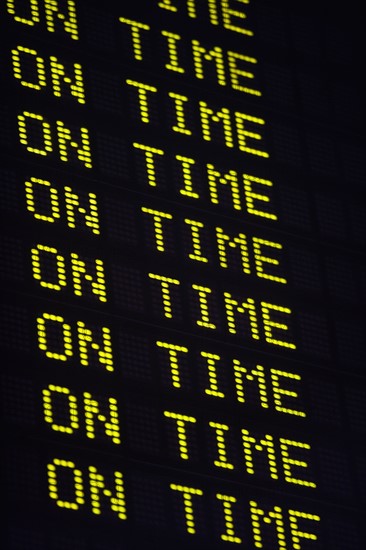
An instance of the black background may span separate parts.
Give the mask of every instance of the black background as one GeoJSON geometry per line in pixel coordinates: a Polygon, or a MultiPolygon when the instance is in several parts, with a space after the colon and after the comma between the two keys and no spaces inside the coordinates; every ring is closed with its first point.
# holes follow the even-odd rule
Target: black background
{"type": "MultiPolygon", "coordinates": [[[[156,547],[224,548],[234,543],[219,541],[225,527],[216,492],[235,496],[234,526],[243,548],[254,548],[249,508],[251,499],[268,512],[276,505],[283,509],[287,547],[292,548],[286,511],[292,509],[320,515],[320,525],[303,523],[304,530],[317,533],[318,541],[301,539],[301,549],[363,549],[365,542],[363,519],[365,503],[364,273],[365,221],[363,195],[365,177],[362,91],[363,53],[360,6],[353,1],[339,11],[330,3],[294,3],[254,0],[244,7],[253,38],[210,24],[202,1],[196,19],[186,17],[185,2],[176,2],[180,16],[141,0],[131,3],[77,1],[78,40],[71,40],[58,22],[55,33],[47,32],[43,2],[39,2],[41,22],[33,27],[16,22],[6,9],[6,2],[1,6],[2,34],[1,217],[3,225],[0,252],[3,305],[1,314],[3,447],[2,476],[7,525],[3,547],[9,549],[104,549],[156,547]],[[48,495],[46,465],[56,457],[74,462],[86,478],[87,466],[94,465],[105,477],[106,486],[113,487],[112,471],[124,473],[128,520],[119,520],[104,498],[101,516],[92,515],[85,482],[85,504],[76,511],[59,508],[48,495]],[[79,411],[80,428],[70,435],[55,432],[43,418],[42,390],[52,384],[70,389],[81,408],[85,392],[90,392],[108,415],[107,397],[118,400],[121,445],[112,444],[100,426],[94,441],[86,438],[84,415],[79,411]],[[92,266],[95,258],[103,259],[108,302],[104,303],[87,289],[77,298],[70,282],[58,292],[40,286],[32,270],[31,250],[40,243],[55,248],[66,260],[67,278],[70,272],[70,253],[76,252],[92,266]],[[25,111],[39,114],[54,127],[57,119],[77,134],[81,125],[89,130],[93,167],[89,170],[74,156],[61,163],[57,149],[44,157],[30,153],[19,141],[17,116],[25,111]],[[252,339],[246,324],[234,335],[228,332],[222,296],[227,291],[243,302],[247,297],[292,308],[288,341],[296,342],[296,351],[266,342],[261,324],[259,341],[252,339]],[[279,437],[311,444],[307,469],[298,471],[300,479],[315,480],[315,489],[285,482],[280,466],[278,481],[270,478],[265,457],[258,454],[254,476],[245,471],[239,430],[247,429],[255,437],[272,434],[278,454],[279,437]],[[20,45],[34,50],[46,61],[53,55],[67,66],[82,64],[86,103],[82,105],[64,89],[60,98],[54,96],[50,85],[38,91],[22,85],[13,75],[11,50],[20,45]],[[264,119],[263,148],[270,156],[266,159],[226,147],[219,131],[209,143],[201,138],[197,103],[202,100],[218,110],[223,106],[264,119]],[[208,48],[217,45],[258,59],[253,72],[262,95],[257,97],[218,85],[213,73],[207,72],[203,81],[194,77],[189,41],[197,39],[208,48]],[[287,281],[286,285],[259,278],[253,269],[244,275],[237,255],[231,255],[228,269],[221,268],[215,240],[215,226],[230,234],[267,239],[282,245],[280,273],[287,281]],[[220,204],[211,203],[205,170],[208,162],[224,173],[230,169],[272,181],[270,205],[278,220],[248,214],[241,194],[242,211],[235,210],[228,189],[220,190],[220,204]],[[245,403],[237,402],[232,359],[238,359],[249,371],[262,364],[269,389],[271,369],[299,375],[298,400],[288,405],[307,414],[305,418],[276,411],[273,395],[268,389],[268,410],[261,407],[255,386],[248,384],[245,403]],[[63,362],[48,358],[38,346],[37,319],[46,312],[61,316],[72,329],[72,354],[63,362]],[[58,192],[61,217],[53,224],[37,220],[27,207],[24,182],[33,177],[49,181],[58,192]],[[77,352],[77,323],[81,319],[99,339],[101,326],[111,328],[114,372],[106,372],[93,352],[84,367],[77,352]],[[74,230],[66,224],[64,188],[69,185],[87,206],[88,193],[96,194],[101,234],[94,235],[79,216],[74,230]],[[195,498],[196,535],[187,535],[181,499],[169,489],[170,482],[200,488],[204,496],[195,498]],[[189,461],[180,460],[175,423],[163,417],[166,410],[196,417],[198,423],[187,427],[189,461]],[[167,94],[172,91],[188,97],[187,116],[193,134],[187,137],[171,130],[175,115],[167,94]],[[183,75],[164,69],[167,53],[160,29],[180,34],[180,62],[187,70],[183,75]],[[173,319],[164,318],[159,285],[152,282],[147,273],[161,274],[181,281],[172,291],[173,319]],[[149,24],[152,30],[142,36],[143,60],[134,60],[129,29],[117,20],[121,16],[149,24]],[[141,122],[135,89],[126,85],[126,78],[157,87],[149,104],[150,124],[141,122]],[[176,154],[196,159],[192,174],[199,200],[184,197],[179,191],[184,183],[176,154]],[[157,187],[148,184],[144,158],[132,144],[138,142],[165,150],[156,160],[157,187]],[[155,341],[174,343],[188,349],[179,356],[181,388],[173,388],[167,354],[155,341]],[[215,331],[198,327],[199,307],[192,283],[210,288],[209,309],[215,331]],[[214,467],[218,449],[211,421],[231,427],[224,442],[233,470],[214,467]],[[174,219],[163,223],[165,252],[157,251],[151,217],[141,211],[143,207],[170,213],[174,219]],[[222,398],[207,395],[207,364],[200,352],[218,354],[217,375],[222,398]],[[185,218],[202,222],[201,247],[207,263],[191,260],[192,240],[185,218]]],[[[273,550],[278,545],[273,526],[262,528],[263,548],[273,550]]],[[[64,500],[73,499],[73,488],[66,476],[60,481],[64,500]]],[[[68,422],[64,401],[55,399],[59,424],[68,422]]],[[[38,208],[48,208],[48,195],[41,188],[36,198],[38,208]]],[[[60,338],[56,327],[49,344],[59,350],[60,338]]],[[[29,13],[29,2],[15,2],[19,13],[29,13]]],[[[54,269],[43,265],[43,277],[54,278],[54,269]]]]}

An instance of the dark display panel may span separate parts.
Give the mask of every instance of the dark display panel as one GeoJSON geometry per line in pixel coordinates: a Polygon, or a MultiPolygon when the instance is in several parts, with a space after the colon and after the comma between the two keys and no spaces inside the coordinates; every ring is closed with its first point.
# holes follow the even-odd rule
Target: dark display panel
{"type": "Polygon", "coordinates": [[[1,4],[2,36],[1,218],[3,226],[0,246],[2,293],[1,329],[2,473],[6,526],[2,547],[11,550],[35,549],[102,550],[153,548],[304,550],[357,550],[364,548],[365,476],[364,274],[365,212],[364,112],[361,97],[362,50],[360,6],[350,3],[341,14],[329,3],[299,3],[263,0],[159,0],[129,2],[66,0],[6,0],[1,4]]]}

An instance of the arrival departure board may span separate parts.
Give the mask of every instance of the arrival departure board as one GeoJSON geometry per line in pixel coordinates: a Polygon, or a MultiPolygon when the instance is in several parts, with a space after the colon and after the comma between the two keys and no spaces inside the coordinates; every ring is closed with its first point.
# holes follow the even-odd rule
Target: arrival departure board
{"type": "Polygon", "coordinates": [[[364,365],[365,309],[365,158],[361,6],[354,0],[341,7],[329,2],[289,2],[282,0],[2,0],[1,5],[1,265],[2,307],[1,311],[2,503],[4,550],[256,549],[273,550],[360,550],[365,548],[365,376],[364,365]]]}

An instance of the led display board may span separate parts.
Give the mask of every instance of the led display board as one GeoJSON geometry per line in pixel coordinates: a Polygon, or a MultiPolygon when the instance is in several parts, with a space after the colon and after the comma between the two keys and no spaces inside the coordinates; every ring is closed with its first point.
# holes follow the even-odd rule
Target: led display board
{"type": "Polygon", "coordinates": [[[1,220],[1,375],[4,550],[111,550],[153,548],[301,550],[359,550],[365,547],[365,474],[364,273],[365,212],[362,194],[365,180],[363,102],[361,98],[361,8],[353,1],[339,11],[331,2],[292,2],[264,0],[134,0],[2,0],[1,5],[1,220]]]}

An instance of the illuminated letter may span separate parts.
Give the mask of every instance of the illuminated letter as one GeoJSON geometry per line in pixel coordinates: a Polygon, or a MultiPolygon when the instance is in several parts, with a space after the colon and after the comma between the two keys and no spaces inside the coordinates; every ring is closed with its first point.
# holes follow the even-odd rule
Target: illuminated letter
{"type": "MultiPolygon", "coordinates": [[[[61,386],[49,385],[47,389],[43,389],[42,393],[43,395],[43,402],[44,418],[45,422],[50,423],[53,430],[63,433],[71,434],[79,428],[77,402],[77,398],[73,395],[71,395],[69,389],[61,386]],[[67,401],[68,417],[69,422],[67,426],[56,423],[55,424],[53,406],[53,396],[55,393],[61,395],[66,396],[67,401]]],[[[59,415],[63,418],[65,415],[63,410],[63,415],[59,415]]]]}
{"type": "Polygon", "coordinates": [[[60,214],[58,193],[56,189],[51,187],[50,182],[33,177],[31,177],[30,180],[25,182],[25,190],[27,210],[32,213],[35,219],[52,223],[60,218],[60,214]],[[38,207],[36,210],[36,198],[41,194],[39,202],[43,203],[47,201],[48,204],[47,213],[41,214],[38,207]],[[44,194],[48,198],[45,200],[44,194]]]}
{"type": "Polygon", "coordinates": [[[162,252],[165,251],[163,235],[163,231],[162,230],[163,226],[161,222],[162,219],[173,219],[173,216],[171,214],[162,212],[145,207],[141,207],[142,212],[153,215],[153,220],[154,230],[156,245],[157,250],[162,252]]]}
{"type": "Polygon", "coordinates": [[[265,121],[261,118],[255,117],[238,112],[235,112],[235,118],[239,149],[247,153],[266,158],[270,157],[268,153],[261,150],[252,148],[247,146],[247,137],[255,140],[261,140],[262,136],[255,132],[245,129],[246,125],[243,121],[247,121],[252,124],[264,125],[265,121]]]}
{"type": "Polygon", "coordinates": [[[293,477],[292,474],[291,466],[295,466],[305,468],[308,466],[307,462],[300,460],[291,458],[288,451],[288,447],[290,446],[301,449],[310,450],[311,448],[309,444],[295,441],[287,440],[289,439],[279,438],[282,457],[283,467],[284,471],[285,479],[288,483],[292,483],[312,488],[316,488],[316,483],[314,482],[298,479],[293,477]]]}
{"type": "Polygon", "coordinates": [[[262,316],[264,328],[265,339],[268,343],[284,347],[291,349],[296,349],[296,345],[292,343],[278,339],[273,337],[273,329],[284,330],[284,331],[288,330],[288,325],[281,323],[273,321],[268,313],[272,310],[284,314],[288,315],[292,313],[290,308],[285,307],[276,305],[264,302],[261,302],[262,316]]]}
{"type": "Polygon", "coordinates": [[[246,380],[253,381],[256,379],[256,383],[258,387],[259,398],[260,400],[260,404],[262,408],[269,408],[268,402],[267,391],[265,380],[264,368],[260,365],[256,365],[255,369],[248,372],[246,368],[242,366],[239,360],[233,358],[234,377],[236,389],[237,399],[239,402],[244,403],[245,401],[245,394],[244,389],[243,378],[245,377],[246,380]]]}
{"type": "Polygon", "coordinates": [[[96,195],[93,193],[88,193],[88,210],[84,207],[80,206],[80,197],[75,193],[71,187],[65,187],[65,201],[67,220],[68,227],[72,228],[76,228],[76,221],[75,210],[84,217],[83,224],[95,234],[98,235],[100,234],[96,195]]]}
{"type": "MultiPolygon", "coordinates": [[[[233,9],[230,6],[229,0],[221,0],[221,4],[223,17],[223,25],[226,29],[231,31],[236,32],[250,36],[253,36],[253,31],[233,23],[231,18],[236,18],[239,20],[244,20],[247,16],[244,12],[233,9]]],[[[237,0],[238,3],[249,4],[249,0],[237,0]]],[[[241,24],[241,21],[236,22],[241,24]]]]}
{"type": "Polygon", "coordinates": [[[186,353],[188,352],[188,348],[159,341],[156,341],[157,346],[168,350],[170,364],[172,383],[173,387],[179,388],[181,387],[179,367],[178,360],[178,352],[182,352],[186,353]]]}
{"type": "MultiPolygon", "coordinates": [[[[20,46],[16,46],[18,47],[12,50],[13,74],[16,79],[20,80],[21,85],[35,90],[39,90],[47,85],[46,80],[45,66],[43,58],[38,56],[37,51],[35,50],[20,46]],[[22,60],[24,56],[20,54],[26,54],[28,57],[28,61],[33,57],[33,68],[32,72],[36,77],[33,81],[25,80],[22,68],[22,60]]],[[[30,73],[30,69],[26,69],[25,73],[30,73]]]]}
{"type": "Polygon", "coordinates": [[[45,8],[46,24],[48,32],[55,32],[55,19],[57,18],[62,22],[64,31],[69,34],[73,40],[78,40],[78,32],[77,23],[75,2],[72,0],[66,0],[67,8],[68,12],[66,15],[59,12],[58,4],[58,0],[45,0],[45,8]]]}
{"type": "Polygon", "coordinates": [[[87,272],[86,263],[75,253],[71,253],[71,263],[74,291],[75,295],[79,296],[83,296],[82,285],[82,279],[89,282],[92,293],[98,297],[101,302],[107,302],[106,293],[106,289],[103,264],[102,260],[96,259],[94,260],[95,268],[95,276],[91,275],[87,272]]]}
{"type": "Polygon", "coordinates": [[[189,253],[189,258],[196,261],[200,261],[206,263],[208,262],[208,259],[202,255],[201,245],[200,240],[200,231],[205,225],[201,222],[185,218],[184,222],[191,227],[191,236],[193,248],[193,252],[189,253]]]}
{"type": "Polygon", "coordinates": [[[192,183],[192,177],[190,165],[196,164],[193,159],[181,156],[182,155],[178,155],[174,158],[181,162],[182,168],[183,179],[184,187],[178,191],[183,195],[192,198],[199,199],[199,194],[193,190],[192,183]]]}
{"type": "Polygon", "coordinates": [[[41,286],[49,289],[59,291],[67,285],[66,278],[66,266],[64,257],[59,254],[58,253],[57,249],[39,244],[31,250],[33,278],[39,281],[41,286]],[[44,280],[41,269],[41,258],[43,258],[43,263],[46,263],[46,268],[42,271],[51,272],[51,278],[55,278],[54,282],[44,280]]]}
{"type": "Polygon", "coordinates": [[[225,69],[223,57],[222,48],[217,46],[212,49],[208,51],[196,40],[192,40],[193,59],[194,63],[195,75],[197,79],[204,79],[204,73],[203,69],[202,56],[205,61],[210,61],[214,60],[215,62],[216,75],[218,84],[222,86],[226,86],[225,69]]]}
{"type": "Polygon", "coordinates": [[[117,445],[121,444],[118,414],[117,399],[110,397],[108,398],[109,420],[105,415],[100,412],[100,404],[93,397],[90,393],[86,392],[83,394],[84,400],[84,408],[86,431],[87,438],[95,439],[95,418],[104,425],[104,430],[106,435],[111,438],[112,442],[117,445]]]}
{"type": "Polygon", "coordinates": [[[245,429],[241,429],[242,435],[244,454],[245,462],[246,466],[246,470],[248,474],[253,474],[255,473],[252,450],[252,445],[254,445],[254,449],[259,452],[261,452],[265,449],[267,453],[270,476],[273,479],[278,479],[278,472],[276,463],[274,446],[273,441],[273,437],[270,435],[265,435],[257,444],[257,440],[251,436],[249,431],[245,429]]]}
{"type": "Polygon", "coordinates": [[[225,442],[224,433],[229,430],[229,426],[219,423],[213,422],[209,422],[209,426],[215,430],[216,436],[217,445],[218,453],[218,459],[214,460],[214,465],[218,467],[226,468],[232,470],[234,469],[234,465],[228,462],[227,459],[226,447],[225,442]]]}
{"type": "Polygon", "coordinates": [[[77,158],[83,163],[86,168],[92,168],[92,164],[90,146],[89,134],[87,129],[82,127],[80,129],[81,147],[72,137],[70,129],[66,127],[62,121],[56,121],[60,159],[65,162],[69,161],[68,149],[71,147],[76,151],[77,158]]]}
{"type": "Polygon", "coordinates": [[[85,95],[82,71],[82,66],[78,63],[73,63],[73,78],[72,78],[66,74],[65,68],[56,57],[52,56],[50,58],[51,77],[52,79],[53,92],[56,97],[62,97],[61,88],[62,83],[68,85],[72,97],[73,95],[80,104],[85,104],[85,95]]]}
{"type": "Polygon", "coordinates": [[[224,518],[226,530],[226,532],[221,535],[221,539],[225,541],[237,543],[241,544],[242,539],[235,535],[232,508],[232,504],[238,500],[234,497],[227,495],[220,494],[216,494],[216,498],[222,502],[224,514],[224,518]]]}
{"type": "Polygon", "coordinates": [[[199,489],[195,489],[190,487],[174,484],[173,483],[169,485],[172,490],[181,492],[183,497],[184,511],[186,522],[186,528],[188,533],[192,534],[196,533],[193,509],[192,499],[192,495],[201,496],[203,495],[203,491],[199,489]]]}
{"type": "Polygon", "coordinates": [[[266,273],[263,268],[264,263],[270,264],[274,266],[280,265],[279,260],[271,257],[267,257],[262,255],[262,246],[270,247],[278,250],[282,250],[282,245],[278,243],[255,237],[253,237],[253,244],[254,256],[256,268],[257,276],[263,278],[268,279],[275,282],[286,284],[287,280],[283,277],[278,276],[266,273]]]}
{"type": "Polygon", "coordinates": [[[232,248],[236,248],[238,244],[241,256],[242,269],[244,273],[249,274],[251,273],[250,267],[248,250],[246,238],[245,234],[240,233],[235,237],[231,239],[230,237],[226,235],[220,227],[216,227],[216,236],[218,249],[219,261],[220,266],[224,268],[228,268],[227,255],[227,245],[232,248]]]}
{"type": "Polygon", "coordinates": [[[134,142],[132,146],[145,152],[146,169],[148,180],[148,184],[151,186],[157,186],[156,179],[156,174],[154,160],[154,155],[156,154],[160,155],[164,155],[164,151],[160,149],[155,148],[144,145],[134,142]]]}
{"type": "Polygon", "coordinates": [[[220,184],[225,185],[229,184],[232,196],[233,208],[237,210],[241,210],[241,205],[239,189],[237,172],[235,170],[231,170],[226,174],[222,174],[215,169],[214,165],[210,164],[207,164],[207,172],[210,195],[211,202],[214,204],[219,204],[217,186],[217,180],[220,184]]]}
{"type": "Polygon", "coordinates": [[[208,313],[208,305],[207,294],[209,294],[213,291],[210,288],[201,286],[200,285],[193,284],[192,289],[198,291],[199,304],[200,308],[201,318],[196,321],[197,325],[207,328],[216,329],[216,325],[210,322],[210,319],[208,313]]]}
{"type": "Polygon", "coordinates": [[[65,361],[73,355],[71,332],[71,326],[64,322],[63,317],[47,313],[43,313],[42,317],[37,318],[38,346],[41,351],[45,353],[46,357],[57,360],[65,361]],[[49,349],[49,342],[61,341],[61,349],[57,349],[57,351],[49,349]],[[54,332],[56,328],[57,333],[51,335],[46,331],[50,332],[50,328],[54,332]]]}
{"type": "Polygon", "coordinates": [[[230,113],[229,109],[224,107],[219,111],[215,113],[204,101],[200,101],[199,103],[201,120],[202,134],[203,139],[207,141],[211,141],[211,131],[210,122],[221,123],[223,128],[225,144],[228,148],[234,147],[233,134],[231,126],[230,113]]]}
{"type": "Polygon", "coordinates": [[[250,214],[266,218],[273,220],[277,220],[277,216],[274,214],[257,208],[254,201],[260,201],[264,203],[270,203],[270,198],[266,195],[260,194],[253,191],[252,187],[252,183],[256,183],[270,187],[274,184],[268,180],[245,174],[243,174],[244,185],[244,189],[246,201],[247,211],[250,214]]]}
{"type": "Polygon", "coordinates": [[[289,378],[293,380],[300,381],[302,377],[299,375],[277,370],[275,369],[271,369],[271,373],[272,385],[274,400],[275,409],[280,412],[291,414],[298,416],[305,417],[307,413],[300,411],[296,410],[284,406],[282,400],[283,395],[291,397],[296,398],[298,397],[298,393],[292,390],[283,389],[279,383],[279,378],[284,377],[289,378]]]}
{"type": "Polygon", "coordinates": [[[247,87],[240,84],[239,76],[246,78],[250,80],[254,79],[254,73],[243,70],[237,68],[236,60],[238,59],[247,63],[256,64],[257,60],[251,57],[243,55],[239,53],[231,51],[227,52],[228,59],[229,71],[231,79],[231,84],[233,89],[238,91],[257,96],[261,96],[262,94],[259,90],[252,88],[247,87]]]}
{"type": "Polygon", "coordinates": [[[279,506],[274,506],[273,510],[265,514],[264,510],[260,509],[255,501],[250,501],[250,507],[254,544],[256,548],[263,548],[261,532],[261,520],[267,524],[271,524],[273,519],[275,521],[277,541],[279,550],[286,550],[285,532],[283,519],[282,510],[279,506]]]}
{"type": "Polygon", "coordinates": [[[300,540],[301,538],[314,541],[317,540],[317,536],[315,534],[306,532],[300,531],[298,525],[298,518],[306,519],[313,521],[320,521],[320,517],[318,515],[306,513],[294,510],[288,510],[290,526],[293,545],[294,550],[301,550],[300,540]]]}
{"type": "Polygon", "coordinates": [[[143,59],[142,53],[142,49],[140,35],[140,30],[151,30],[149,25],[130,20],[122,17],[119,17],[119,22],[127,24],[131,26],[131,33],[132,41],[134,56],[135,60],[139,61],[143,59]]]}
{"type": "MultiPolygon", "coordinates": [[[[170,0],[160,0],[158,3],[158,7],[168,10],[172,12],[178,12],[178,7],[172,4],[170,0]]],[[[188,16],[192,18],[196,18],[197,17],[196,12],[196,0],[186,0],[187,8],[187,12],[188,16]]],[[[212,10],[215,14],[216,13],[216,9],[215,0],[207,0],[210,8],[212,4],[212,10]]]]}
{"type": "Polygon", "coordinates": [[[184,460],[189,460],[188,450],[186,430],[185,426],[187,422],[196,423],[196,419],[194,417],[168,411],[164,411],[164,416],[171,419],[176,420],[179,451],[180,457],[184,460]]]}
{"type": "Polygon", "coordinates": [[[18,120],[19,140],[22,145],[24,145],[29,152],[43,156],[47,155],[53,151],[51,128],[50,124],[44,120],[42,116],[26,111],[24,111],[22,115],[18,115],[18,120]],[[32,137],[34,141],[39,141],[40,143],[32,145],[29,144],[28,131],[28,124],[30,124],[29,120],[34,121],[38,121],[38,123],[33,123],[32,125],[34,133],[32,137]],[[36,125],[39,128],[36,130],[36,125]]]}
{"type": "Polygon", "coordinates": [[[205,394],[217,397],[224,398],[225,394],[219,390],[217,374],[215,365],[216,361],[220,360],[220,356],[210,353],[202,351],[201,356],[207,359],[207,365],[209,384],[209,388],[205,388],[205,394]]]}
{"type": "Polygon", "coordinates": [[[14,16],[14,21],[31,26],[40,21],[39,16],[38,0],[29,0],[30,18],[26,18],[21,16],[17,14],[17,11],[15,6],[16,0],[7,0],[7,9],[8,13],[14,16]]]}
{"type": "Polygon", "coordinates": [[[148,102],[147,98],[148,98],[147,92],[157,92],[157,88],[146,84],[144,84],[127,78],[126,83],[129,85],[137,88],[138,92],[138,98],[139,102],[140,114],[141,121],[145,123],[149,123],[149,119],[148,102]]]}
{"type": "Polygon", "coordinates": [[[166,277],[150,273],[147,275],[152,279],[157,280],[161,282],[161,287],[163,306],[164,316],[168,318],[172,318],[173,317],[171,304],[170,289],[169,285],[172,284],[177,285],[181,285],[179,280],[166,277]]]}
{"type": "Polygon", "coordinates": [[[80,359],[80,365],[87,366],[91,363],[90,353],[96,354],[98,363],[105,366],[105,371],[114,372],[111,336],[111,332],[109,328],[105,327],[101,327],[101,344],[95,342],[95,336],[91,330],[87,328],[84,322],[78,320],[77,324],[78,340],[80,359]]]}
{"type": "Polygon", "coordinates": [[[101,515],[100,492],[102,492],[103,496],[109,498],[110,504],[110,509],[117,514],[118,518],[123,520],[127,519],[123,477],[122,473],[117,471],[113,472],[114,478],[115,491],[114,493],[109,489],[106,488],[105,483],[104,476],[100,474],[94,466],[90,466],[89,469],[90,497],[91,495],[91,509],[93,514],[101,515]]]}
{"type": "Polygon", "coordinates": [[[184,102],[188,101],[188,97],[184,96],[171,92],[168,94],[174,101],[177,124],[171,127],[173,131],[187,135],[191,135],[193,133],[188,129],[185,124],[185,115],[183,106],[184,102]]]}
{"type": "Polygon", "coordinates": [[[169,70],[181,73],[183,73],[186,71],[181,67],[179,66],[178,59],[178,55],[177,51],[176,42],[181,39],[181,36],[172,33],[164,30],[160,33],[167,38],[168,51],[169,55],[169,63],[165,63],[165,68],[169,70]]]}
{"type": "Polygon", "coordinates": [[[252,338],[257,340],[260,338],[259,333],[254,299],[248,298],[246,302],[239,305],[239,302],[233,299],[230,293],[224,291],[224,299],[227,319],[228,327],[229,332],[233,334],[237,333],[234,311],[243,314],[248,314],[249,318],[249,322],[251,334],[252,338]]]}
{"type": "MultiPolygon", "coordinates": [[[[52,463],[47,465],[49,493],[50,498],[56,501],[56,505],[62,508],[73,510],[78,510],[80,506],[85,503],[84,496],[82,473],[79,469],[76,468],[74,462],[55,458],[52,463]],[[63,479],[65,474],[68,469],[73,481],[75,499],[74,501],[62,500],[59,495],[60,492],[58,478],[58,470],[63,468],[63,479]]],[[[65,493],[70,494],[68,489],[65,493]]],[[[68,482],[67,484],[68,488],[70,485],[68,482]]]]}

